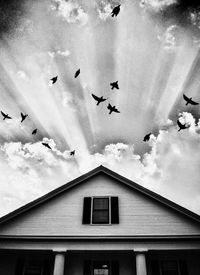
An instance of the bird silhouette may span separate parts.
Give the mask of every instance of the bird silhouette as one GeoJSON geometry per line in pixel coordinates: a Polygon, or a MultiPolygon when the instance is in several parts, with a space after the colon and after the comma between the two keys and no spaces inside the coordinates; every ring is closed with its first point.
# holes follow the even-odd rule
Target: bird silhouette
{"type": "Polygon", "coordinates": [[[23,114],[21,111],[21,123],[25,120],[28,115],[27,114],[23,114]]]}
{"type": "Polygon", "coordinates": [[[44,143],[41,144],[50,149],[52,149],[49,145],[49,144],[44,142],[44,143]]]}
{"type": "Polygon", "coordinates": [[[192,97],[188,98],[184,93],[183,96],[183,97],[186,102],[185,106],[186,105],[190,104],[193,105],[197,105],[200,104],[192,100],[192,97]]]}
{"type": "Polygon", "coordinates": [[[119,81],[116,81],[111,83],[110,84],[112,91],[114,88],[119,89],[118,82],[119,81]]]}
{"type": "Polygon", "coordinates": [[[75,73],[74,77],[77,78],[80,73],[80,69],[78,69],[75,73]]]}
{"type": "Polygon", "coordinates": [[[70,155],[73,156],[75,155],[75,150],[74,150],[70,152],[70,155]]]}
{"type": "Polygon", "coordinates": [[[50,79],[52,81],[52,85],[53,84],[57,81],[58,77],[59,76],[56,76],[50,79]]]}
{"type": "Polygon", "coordinates": [[[6,114],[2,111],[1,110],[2,117],[3,115],[3,120],[8,119],[13,119],[7,114],[6,114]]]}
{"type": "Polygon", "coordinates": [[[178,127],[179,125],[179,130],[178,131],[189,128],[189,127],[185,125],[187,124],[182,124],[178,119],[177,122],[178,127]]]}
{"type": "Polygon", "coordinates": [[[37,129],[35,129],[32,131],[32,135],[35,135],[37,133],[37,129]]]}
{"type": "Polygon", "coordinates": [[[119,6],[114,7],[111,13],[112,15],[111,16],[113,17],[118,15],[120,11],[120,6],[122,5],[117,5],[119,6]]]}
{"type": "Polygon", "coordinates": [[[102,97],[104,96],[99,97],[93,94],[92,95],[92,96],[97,102],[96,106],[97,105],[101,104],[99,103],[106,101],[104,100],[108,100],[102,97]]]}
{"type": "Polygon", "coordinates": [[[149,141],[151,133],[150,133],[146,135],[145,134],[143,141],[145,142],[149,141]]]}
{"type": "Polygon", "coordinates": [[[115,107],[117,106],[111,106],[110,102],[107,107],[107,108],[110,112],[108,113],[111,114],[113,112],[120,113],[120,111],[115,107]]]}

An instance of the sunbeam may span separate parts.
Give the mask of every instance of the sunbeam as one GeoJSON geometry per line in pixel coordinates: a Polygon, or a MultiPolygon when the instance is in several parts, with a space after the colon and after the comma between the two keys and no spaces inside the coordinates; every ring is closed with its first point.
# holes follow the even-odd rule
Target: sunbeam
{"type": "MultiPolygon", "coordinates": [[[[46,0],[36,1],[28,0],[23,5],[21,16],[14,18],[16,24],[11,23],[9,28],[1,31],[0,44],[0,66],[1,70],[0,81],[0,110],[13,118],[0,121],[0,166],[6,173],[0,177],[1,184],[0,197],[9,203],[6,212],[11,209],[10,201],[13,201],[13,208],[26,201],[25,193],[28,189],[25,183],[30,180],[31,191],[27,201],[58,186],[98,165],[103,164],[140,183],[161,193],[166,191],[174,200],[182,180],[185,185],[181,201],[183,205],[190,175],[193,183],[192,196],[196,191],[200,191],[196,184],[200,159],[195,152],[193,141],[199,149],[199,134],[200,130],[199,121],[200,111],[199,106],[184,105],[183,93],[200,103],[199,89],[200,85],[199,76],[200,70],[199,45],[200,37],[198,15],[191,21],[191,10],[186,8],[185,17],[181,13],[181,4],[174,0],[166,1],[150,0],[146,1],[116,0],[87,1],[75,0],[46,0]],[[178,117],[192,127],[178,131],[177,122],[178,117]],[[184,178],[176,174],[193,162],[193,167],[184,178]],[[120,13],[115,17],[110,16],[112,9],[121,3],[120,13]],[[106,99],[97,106],[92,94],[106,99]],[[115,106],[120,111],[109,114],[108,104],[115,106]],[[190,152],[194,155],[195,164],[189,155],[182,163],[181,159],[190,152]],[[119,89],[111,89],[110,83],[118,81],[119,89]],[[21,112],[29,116],[21,123],[21,112]],[[177,192],[170,192],[174,183],[177,192]],[[75,79],[75,72],[80,68],[80,73],[75,79]],[[179,177],[179,182],[175,182],[173,175],[179,177]],[[53,84],[51,79],[57,76],[57,81],[53,84]],[[147,133],[150,140],[142,140],[147,133]],[[51,148],[45,147],[42,143],[48,144],[51,148]],[[19,194],[19,200],[12,191],[19,194]],[[33,129],[37,129],[36,133],[32,135],[33,129]],[[184,146],[183,153],[180,149],[184,146]],[[15,186],[18,181],[19,187],[15,186]]],[[[195,212],[200,210],[194,203],[195,212]]]]}

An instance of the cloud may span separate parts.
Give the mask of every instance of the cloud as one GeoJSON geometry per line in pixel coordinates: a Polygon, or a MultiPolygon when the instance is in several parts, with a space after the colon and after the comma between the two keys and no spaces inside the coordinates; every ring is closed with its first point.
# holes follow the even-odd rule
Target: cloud
{"type": "Polygon", "coordinates": [[[20,71],[17,72],[17,76],[21,79],[26,79],[27,77],[26,73],[25,72],[20,70],[20,71]]]}
{"type": "Polygon", "coordinates": [[[56,55],[60,56],[67,57],[71,54],[69,50],[65,49],[67,50],[61,51],[62,50],[52,51],[48,51],[48,55],[52,58],[54,58],[56,55]]]}
{"type": "Polygon", "coordinates": [[[57,15],[61,17],[61,18],[69,23],[75,23],[79,22],[80,24],[85,25],[86,24],[88,20],[88,16],[86,13],[79,4],[73,1],[57,0],[53,0],[52,2],[51,9],[57,13],[57,15]]]}
{"type": "Polygon", "coordinates": [[[180,34],[181,30],[180,29],[177,25],[170,25],[164,32],[164,33],[158,35],[158,39],[162,42],[164,50],[172,51],[176,49],[178,45],[179,39],[178,41],[180,34]]]}
{"type": "Polygon", "coordinates": [[[143,8],[153,10],[153,11],[158,12],[170,6],[178,3],[177,0],[141,0],[140,2],[140,6],[143,8]]]}
{"type": "Polygon", "coordinates": [[[196,124],[194,118],[189,112],[184,112],[179,115],[180,122],[190,124],[191,127],[178,133],[178,127],[169,120],[162,122],[164,130],[160,130],[157,136],[152,135],[148,143],[150,151],[142,156],[136,153],[133,144],[116,143],[106,145],[102,151],[86,155],[77,150],[75,157],[70,157],[70,150],[61,151],[57,146],[53,139],[43,138],[43,140],[34,143],[6,142],[0,146],[0,169],[5,172],[0,174],[0,199],[3,203],[5,207],[0,211],[2,215],[36,198],[94,168],[99,165],[103,165],[128,178],[198,213],[200,213],[200,190],[199,181],[200,173],[199,169],[200,165],[200,137],[199,133],[200,127],[200,120],[196,124]],[[51,146],[52,150],[47,149],[40,142],[47,142],[51,146]]]}
{"type": "Polygon", "coordinates": [[[109,19],[111,15],[112,8],[110,3],[107,4],[101,7],[101,9],[99,8],[97,9],[98,13],[100,19],[105,21],[108,17],[109,19]]]}

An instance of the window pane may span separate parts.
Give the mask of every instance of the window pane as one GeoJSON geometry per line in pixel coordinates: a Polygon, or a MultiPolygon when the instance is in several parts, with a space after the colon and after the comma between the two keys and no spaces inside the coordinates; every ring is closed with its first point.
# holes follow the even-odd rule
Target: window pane
{"type": "Polygon", "coordinates": [[[103,211],[99,210],[101,211],[97,210],[99,211],[94,211],[93,214],[93,223],[100,223],[98,224],[104,223],[102,224],[106,223],[109,223],[109,211],[105,210],[107,211],[103,211]]]}
{"type": "Polygon", "coordinates": [[[98,261],[100,262],[94,262],[93,265],[93,275],[107,275],[111,274],[109,272],[109,264],[108,262],[104,262],[98,261]]]}
{"type": "Polygon", "coordinates": [[[107,198],[94,198],[93,201],[93,206],[94,210],[108,210],[109,204],[109,199],[107,198]]]}
{"type": "Polygon", "coordinates": [[[161,265],[162,271],[162,275],[179,275],[178,270],[178,265],[176,261],[162,261],[161,265]]]}
{"type": "Polygon", "coordinates": [[[30,263],[29,261],[25,267],[24,275],[41,275],[42,265],[41,267],[41,262],[35,261],[30,261],[30,263]]]}
{"type": "Polygon", "coordinates": [[[93,208],[92,223],[95,224],[109,224],[109,198],[93,198],[93,208]]]}

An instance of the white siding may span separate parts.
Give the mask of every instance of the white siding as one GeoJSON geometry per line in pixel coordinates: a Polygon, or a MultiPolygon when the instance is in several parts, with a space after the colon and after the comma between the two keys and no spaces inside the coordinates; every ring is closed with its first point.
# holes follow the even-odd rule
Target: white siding
{"type": "Polygon", "coordinates": [[[131,189],[111,178],[105,175],[101,174],[91,178],[68,191],[29,211],[4,225],[0,226],[0,235],[81,235],[129,235],[191,235],[200,234],[200,225],[184,217],[180,214],[173,211],[159,203],[131,189]],[[119,219],[120,223],[116,225],[103,225],[99,226],[95,225],[82,225],[83,199],[85,196],[119,196],[119,219]]]}

